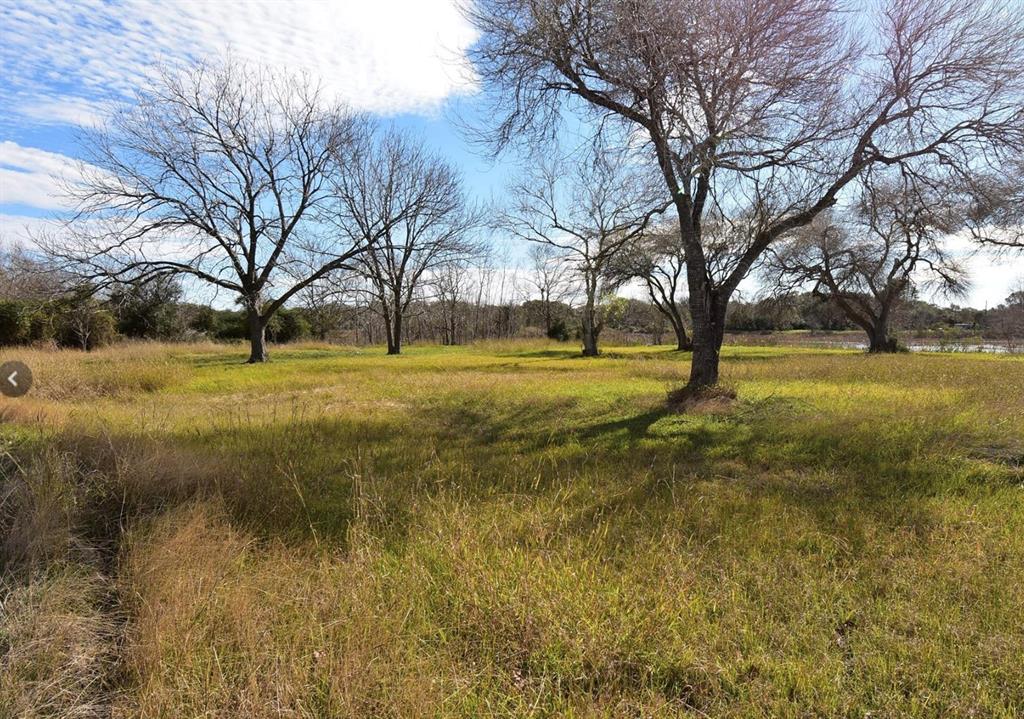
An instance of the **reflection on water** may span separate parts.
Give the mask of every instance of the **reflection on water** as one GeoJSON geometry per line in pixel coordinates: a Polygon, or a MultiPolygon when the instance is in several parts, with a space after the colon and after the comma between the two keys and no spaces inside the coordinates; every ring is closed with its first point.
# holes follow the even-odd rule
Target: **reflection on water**
{"type": "MultiPolygon", "coordinates": [[[[902,343],[906,348],[913,352],[954,352],[977,353],[1024,353],[1024,339],[1018,342],[1004,343],[970,343],[948,342],[944,343],[911,341],[902,343]]],[[[866,350],[868,346],[866,342],[848,341],[826,341],[822,344],[831,347],[866,350]]]]}

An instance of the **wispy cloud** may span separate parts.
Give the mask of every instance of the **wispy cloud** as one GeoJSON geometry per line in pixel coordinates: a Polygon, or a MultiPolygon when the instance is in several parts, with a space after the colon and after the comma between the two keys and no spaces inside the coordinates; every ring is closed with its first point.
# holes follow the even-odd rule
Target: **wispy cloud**
{"type": "Polygon", "coordinates": [[[61,154],[30,147],[24,147],[12,141],[2,141],[0,145],[0,205],[21,205],[42,210],[68,210],[73,204],[66,195],[67,183],[73,183],[81,177],[86,165],[74,159],[61,154]]]}
{"type": "Polygon", "coordinates": [[[16,106],[16,110],[21,117],[40,125],[69,125],[85,127],[96,127],[101,125],[104,118],[112,108],[112,102],[69,96],[50,96],[42,94],[34,94],[24,99],[16,106]]]}
{"type": "Polygon", "coordinates": [[[0,251],[15,247],[19,247],[31,250],[37,250],[36,239],[43,235],[55,233],[60,231],[61,225],[57,220],[46,218],[7,214],[0,213],[0,251]]]}
{"type": "Polygon", "coordinates": [[[223,0],[212,2],[201,0],[77,0],[75,4],[38,2],[34,0],[0,0],[0,14],[4,15],[4,38],[0,46],[0,102],[12,113],[39,122],[93,124],[107,102],[129,98],[135,90],[146,86],[159,66],[219,57],[228,51],[242,60],[308,72],[323,82],[326,91],[362,110],[383,113],[435,111],[447,97],[474,92],[477,80],[464,54],[476,36],[452,0],[223,0]]]}

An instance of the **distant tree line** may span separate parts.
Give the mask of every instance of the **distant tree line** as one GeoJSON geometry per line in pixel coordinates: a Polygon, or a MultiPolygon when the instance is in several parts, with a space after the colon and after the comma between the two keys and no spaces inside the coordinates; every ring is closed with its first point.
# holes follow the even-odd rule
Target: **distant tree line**
{"type": "MultiPolygon", "coordinates": [[[[15,250],[0,256],[0,345],[45,345],[90,350],[122,338],[173,341],[240,341],[250,339],[247,307],[217,308],[185,300],[179,280],[163,276],[141,284],[118,285],[95,291],[80,286],[67,290],[67,278],[15,250]]],[[[674,317],[655,301],[607,294],[591,303],[534,271],[511,277],[464,265],[458,282],[443,272],[420,286],[438,283],[440,288],[411,298],[404,310],[403,340],[407,343],[462,344],[492,339],[543,338],[586,346],[586,332],[595,320],[612,343],[678,344],[674,317]]],[[[265,327],[266,340],[276,344],[310,340],[360,345],[388,345],[388,316],[370,296],[349,285],[323,291],[298,294],[294,303],[276,311],[265,327]]],[[[998,307],[982,310],[956,306],[940,307],[910,294],[893,308],[892,328],[903,332],[969,335],[1016,343],[1024,341],[1024,285],[1022,281],[998,307]]],[[[861,329],[834,300],[813,292],[790,292],[749,301],[734,300],[726,317],[727,333],[803,330],[829,332],[861,329]]],[[[530,259],[549,258],[543,250],[530,259]]]]}

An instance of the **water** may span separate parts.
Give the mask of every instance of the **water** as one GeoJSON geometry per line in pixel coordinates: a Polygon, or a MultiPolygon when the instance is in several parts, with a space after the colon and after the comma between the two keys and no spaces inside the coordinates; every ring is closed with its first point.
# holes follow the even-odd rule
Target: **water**
{"type": "MultiPolygon", "coordinates": [[[[904,343],[905,347],[912,352],[939,352],[1015,354],[1024,352],[1024,341],[1007,344],[985,343],[961,343],[955,342],[941,343],[911,342],[904,343]]],[[[836,341],[828,344],[828,346],[850,349],[866,350],[868,346],[867,342],[847,341],[836,341]]]]}

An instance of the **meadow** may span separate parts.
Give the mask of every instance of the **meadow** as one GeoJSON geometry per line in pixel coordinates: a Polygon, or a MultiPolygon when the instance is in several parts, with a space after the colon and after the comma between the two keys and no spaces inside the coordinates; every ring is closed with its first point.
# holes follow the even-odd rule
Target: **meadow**
{"type": "Polygon", "coordinates": [[[1016,717],[1024,710],[1024,357],[929,353],[870,356],[850,350],[726,346],[721,375],[736,395],[677,412],[666,409],[666,393],[686,380],[689,355],[657,347],[607,348],[599,359],[581,359],[573,346],[534,342],[410,348],[397,358],[375,349],[308,345],[273,348],[267,365],[247,366],[242,346],[128,344],[89,353],[32,350],[2,353],[32,366],[36,384],[28,397],[1,400],[3,564],[0,615],[0,716],[22,717],[1016,717]]]}

